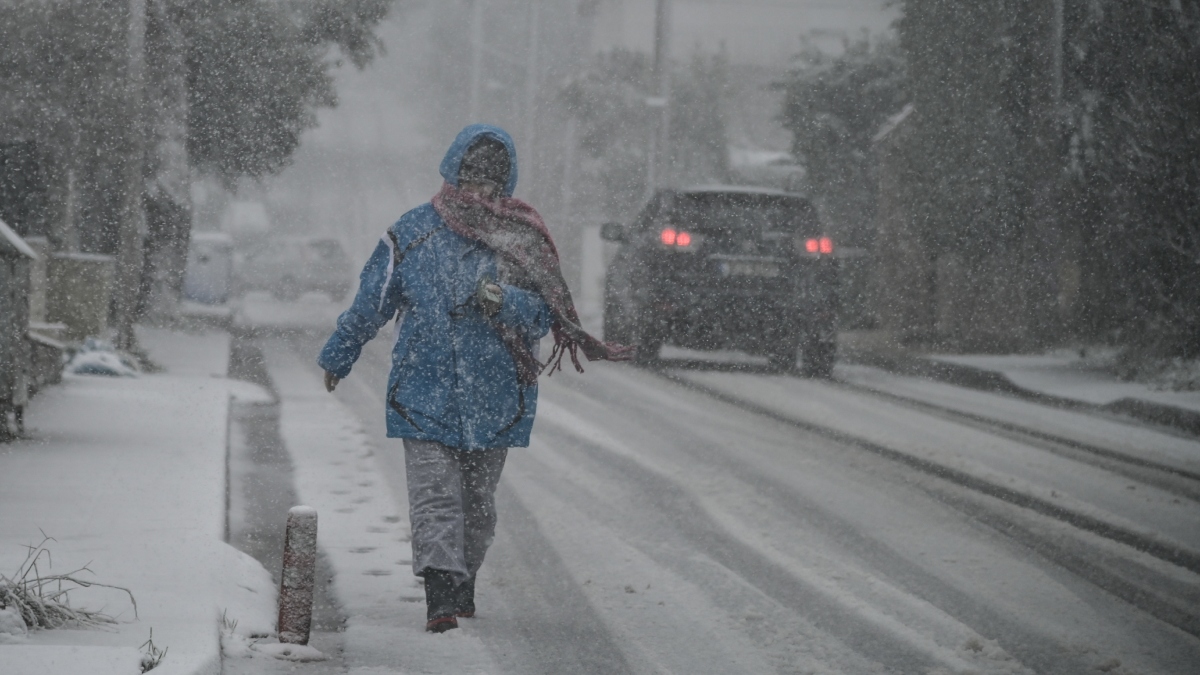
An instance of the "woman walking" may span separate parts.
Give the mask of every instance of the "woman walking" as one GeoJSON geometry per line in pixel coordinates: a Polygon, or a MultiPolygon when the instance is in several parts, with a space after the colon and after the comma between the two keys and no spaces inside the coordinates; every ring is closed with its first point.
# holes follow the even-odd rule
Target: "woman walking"
{"type": "Polygon", "coordinates": [[[517,179],[516,153],[511,137],[499,127],[472,124],[459,133],[439,166],[445,185],[431,201],[408,212],[388,229],[362,271],[359,291],[317,359],[330,392],[348,375],[364,344],[393,318],[397,321],[386,401],[387,436],[403,439],[412,532],[414,573],[425,578],[428,631],[441,632],[457,627],[457,618],[474,616],[475,578],[494,535],[496,520],[494,493],[510,447],[527,447],[536,410],[538,375],[544,367],[538,357],[537,342],[552,330],[556,344],[548,362],[555,369],[567,355],[581,372],[578,351],[589,360],[624,360],[633,356],[630,348],[603,343],[583,331],[559,265],[557,252],[542,219],[531,206],[512,197],[517,179]]]}

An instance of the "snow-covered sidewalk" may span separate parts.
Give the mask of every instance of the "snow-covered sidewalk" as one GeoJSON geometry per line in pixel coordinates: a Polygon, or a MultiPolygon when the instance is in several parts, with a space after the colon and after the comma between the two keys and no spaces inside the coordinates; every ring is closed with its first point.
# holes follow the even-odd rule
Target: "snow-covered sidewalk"
{"type": "Polygon", "coordinates": [[[931,355],[933,360],[999,373],[1020,388],[1048,396],[1104,406],[1126,399],[1142,400],[1151,403],[1174,407],[1200,413],[1200,391],[1173,391],[1154,388],[1148,384],[1120,380],[1106,369],[1095,365],[1076,353],[1068,351],[1037,355],[931,355]]]}
{"type": "MultiPolygon", "coordinates": [[[[296,489],[301,500],[319,512],[318,541],[334,572],[333,585],[346,619],[344,660],[349,672],[367,674],[486,673],[498,670],[482,641],[465,621],[462,629],[435,636],[424,632],[425,612],[424,589],[412,573],[410,535],[405,494],[394,495],[381,474],[378,455],[353,412],[320,385],[320,370],[291,351],[273,350],[266,353],[269,372],[281,401],[281,435],[295,466],[296,489]]],[[[399,441],[394,447],[380,450],[398,452],[399,441]]],[[[356,386],[356,381],[346,381],[343,386],[356,386]]]]}
{"type": "Polygon", "coordinates": [[[914,351],[881,339],[881,335],[872,331],[854,331],[841,334],[839,340],[844,361],[877,367],[897,374],[923,377],[963,387],[1012,394],[1044,403],[1131,417],[1200,435],[1200,391],[1173,391],[1142,383],[1121,380],[1103,363],[1072,350],[1061,350],[1035,355],[941,354],[914,351]]]}
{"type": "Polygon", "coordinates": [[[87,566],[80,578],[129,589],[137,600],[136,612],[124,592],[94,587],[71,591],[71,605],[110,613],[119,621],[110,630],[38,630],[26,635],[0,634],[0,671],[6,675],[107,674],[135,675],[141,671],[142,646],[153,635],[153,644],[167,652],[155,674],[216,674],[221,671],[220,621],[223,611],[239,622],[238,632],[272,631],[275,593],[270,576],[259,563],[224,543],[226,524],[226,456],[230,397],[259,395],[256,387],[226,379],[230,337],[224,332],[189,334],[159,330],[140,330],[142,344],[166,372],[132,377],[69,376],[34,400],[27,415],[28,439],[0,446],[0,574],[13,575],[26,555],[26,545],[38,545],[44,530],[53,559],[43,558],[38,568],[41,575],[66,573],[87,566]]]}

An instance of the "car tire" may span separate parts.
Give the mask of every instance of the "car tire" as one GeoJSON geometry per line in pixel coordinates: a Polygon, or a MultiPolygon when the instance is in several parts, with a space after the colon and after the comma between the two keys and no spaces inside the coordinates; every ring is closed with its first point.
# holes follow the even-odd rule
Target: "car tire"
{"type": "Polygon", "coordinates": [[[664,342],[657,340],[643,340],[637,343],[636,342],[637,350],[635,362],[644,365],[653,365],[659,363],[659,355],[664,342]]]}
{"type": "Polygon", "coordinates": [[[632,320],[633,326],[629,343],[637,346],[636,362],[645,365],[650,365],[658,362],[663,341],[660,337],[653,335],[648,321],[639,311],[632,320]]]}
{"type": "Polygon", "coordinates": [[[619,306],[612,296],[611,292],[606,293],[603,318],[603,340],[611,342],[615,342],[623,344],[628,344],[627,333],[623,328],[622,324],[623,322],[619,306]]]}
{"type": "Polygon", "coordinates": [[[636,301],[628,300],[629,304],[622,303],[617,293],[611,288],[606,287],[603,322],[604,340],[638,348],[633,362],[644,365],[656,363],[663,340],[650,335],[643,313],[638,307],[636,301]]]}
{"type": "Polygon", "coordinates": [[[831,378],[836,358],[837,347],[836,342],[818,339],[813,339],[804,345],[803,354],[803,374],[808,377],[823,379],[831,378]]]}
{"type": "Polygon", "coordinates": [[[779,373],[789,373],[795,370],[797,363],[797,352],[799,345],[797,340],[789,339],[776,350],[767,354],[769,368],[772,372],[779,373]]]}

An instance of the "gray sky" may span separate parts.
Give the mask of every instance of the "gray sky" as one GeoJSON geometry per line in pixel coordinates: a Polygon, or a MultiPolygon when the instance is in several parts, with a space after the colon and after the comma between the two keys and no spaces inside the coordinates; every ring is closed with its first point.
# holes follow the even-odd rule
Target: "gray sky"
{"type": "MultiPolygon", "coordinates": [[[[675,0],[672,4],[672,54],[677,58],[686,58],[698,47],[707,52],[715,51],[723,42],[734,62],[766,64],[784,62],[799,49],[801,35],[816,33],[818,46],[831,51],[840,51],[840,34],[858,35],[864,29],[875,35],[887,31],[899,12],[884,0],[675,0]]],[[[601,4],[594,48],[619,46],[648,52],[652,48],[654,0],[609,0],[601,4]]]]}

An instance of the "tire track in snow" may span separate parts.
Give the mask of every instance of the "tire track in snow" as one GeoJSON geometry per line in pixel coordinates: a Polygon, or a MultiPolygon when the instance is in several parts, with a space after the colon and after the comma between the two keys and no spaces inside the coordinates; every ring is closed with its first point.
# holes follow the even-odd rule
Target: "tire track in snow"
{"type": "MultiPolygon", "coordinates": [[[[636,427],[640,417],[649,420],[648,424],[667,428],[663,435],[680,436],[697,435],[696,439],[678,440],[679,443],[692,442],[691,448],[698,448],[702,443],[701,435],[708,432],[713,425],[719,425],[726,413],[718,413],[714,410],[711,421],[700,419],[690,419],[687,415],[679,416],[678,412],[686,407],[682,405],[672,407],[671,401],[682,398],[699,398],[703,401],[704,393],[695,393],[690,397],[681,397],[668,389],[665,393],[656,391],[642,383],[623,381],[630,378],[618,379],[616,375],[601,374],[600,377],[623,386],[606,388],[579,384],[569,379],[563,380],[567,389],[579,397],[586,399],[591,398],[594,406],[613,408],[620,410],[614,418],[620,420],[614,427],[627,435],[634,434],[630,427],[636,427]]],[[[963,603],[952,601],[953,593],[943,594],[940,598],[936,593],[917,585],[912,587],[914,592],[935,599],[938,606],[954,608],[946,610],[956,614],[965,623],[985,634],[993,634],[997,627],[1003,627],[1007,621],[1008,626],[1015,626],[1015,633],[1008,633],[1014,639],[1004,640],[1004,644],[1016,644],[1021,657],[1025,662],[1043,665],[1057,661],[1060,657],[1054,653],[1061,650],[1060,645],[1049,639],[1041,640],[1041,648],[1027,649],[1031,645],[1038,644],[1037,633],[1032,633],[1035,638],[1031,640],[1021,636],[1036,629],[1031,626],[1027,628],[1018,625],[1024,621],[1019,616],[1015,619],[1001,617],[1000,622],[989,624],[987,607],[981,612],[974,608],[969,598],[963,603]]],[[[946,483],[934,481],[932,485],[942,487],[938,490],[929,490],[928,486],[930,479],[920,479],[913,486],[927,491],[939,500],[946,498],[945,488],[952,487],[946,483]]],[[[1061,536],[1063,526],[1057,524],[1058,532],[1040,532],[1036,541],[1043,543],[1054,541],[1054,537],[1061,536]]],[[[1037,667],[1038,672],[1076,672],[1086,667],[1076,663],[1078,667],[1054,668],[1037,667]]],[[[898,475],[897,482],[909,483],[914,480],[910,474],[907,478],[900,466],[892,471],[898,475]]],[[[1000,504],[990,502],[990,511],[980,511],[978,506],[973,513],[967,512],[973,519],[980,514],[995,511],[1000,504]]],[[[965,494],[979,501],[990,499],[959,487],[959,496],[965,494]]],[[[812,512],[810,507],[801,505],[796,510],[796,517],[801,519],[812,512]]],[[[738,466],[737,462],[730,462],[726,465],[722,465],[722,471],[736,472],[738,466]]],[[[604,419],[603,411],[591,411],[589,418],[604,419]]],[[[1043,560],[1048,559],[1043,550],[1031,545],[1038,553],[1037,558],[1043,560]]],[[[1000,533],[1007,536],[1000,541],[1011,540],[1012,532],[1005,531],[1010,527],[1004,527],[1000,533]]],[[[786,485],[781,488],[773,489],[772,493],[786,494],[790,489],[786,485]]],[[[1084,575],[1079,581],[1095,583],[1097,578],[1084,575]]],[[[738,432],[753,436],[755,430],[738,428],[738,432]]],[[[1152,633],[1158,629],[1149,629],[1153,635],[1144,642],[1155,642],[1158,636],[1152,633]]],[[[992,518],[987,527],[996,527],[1003,524],[992,518]]],[[[1017,539],[1018,549],[1023,549],[1030,543],[1017,539]]],[[[1050,558],[1053,564],[1049,569],[1053,572],[1061,562],[1050,558]]],[[[764,476],[755,477],[751,476],[746,479],[753,481],[763,481],[764,476]]],[[[1013,509],[1026,517],[1036,515],[1023,512],[1019,509],[1013,509]]],[[[579,404],[573,400],[570,405],[573,410],[579,408],[579,404]]],[[[962,513],[964,508],[959,504],[950,504],[962,513]]],[[[1071,575],[1065,583],[1077,583],[1071,575]]],[[[753,439],[755,443],[764,440],[770,443],[772,439],[753,439]]],[[[1106,557],[1111,556],[1111,551],[1100,551],[1106,557]]],[[[1134,594],[1141,594],[1145,589],[1135,589],[1134,594]]],[[[856,460],[850,457],[847,463],[856,464],[856,460]]],[[[1180,603],[1175,603],[1173,611],[1178,611],[1180,603]]],[[[1042,521],[1043,526],[1057,521],[1042,521]]],[[[1170,652],[1172,648],[1167,646],[1161,651],[1170,652]]],[[[1164,618],[1161,613],[1151,612],[1151,614],[1164,618]]],[[[1162,637],[1168,643],[1174,638],[1162,637]]],[[[1174,650],[1178,653],[1178,644],[1174,644],[1174,650]]],[[[1095,562],[1085,558],[1084,562],[1090,563],[1095,562]]],[[[1150,559],[1150,563],[1163,564],[1150,559]]],[[[553,400],[558,401],[558,391],[553,400]]],[[[1190,583],[1194,583],[1194,578],[1189,578],[1190,583]]],[[[1146,609],[1144,600],[1141,608],[1146,609]]],[[[794,425],[784,423],[794,429],[794,425]]],[[[857,448],[853,445],[846,449],[857,448]]],[[[1098,584],[1103,588],[1107,587],[1103,584],[1098,584]]],[[[779,443],[778,438],[772,442],[779,443]]],[[[724,455],[731,454],[725,450],[724,455]]],[[[1178,568],[1171,568],[1172,572],[1178,568]]]]}
{"type": "MultiPolygon", "coordinates": [[[[1028,523],[1028,517],[1007,511],[988,501],[943,490],[934,490],[946,502],[1066,568],[1083,579],[1159,619],[1195,637],[1200,637],[1200,588],[1196,587],[1194,578],[1179,582],[1172,570],[1155,569],[1153,564],[1126,563],[1121,559],[1144,553],[1194,574],[1197,554],[1100,519],[1034,497],[965,472],[829,428],[793,418],[769,408],[683,378],[655,373],[680,385],[757,414],[867,450],[957,486],[1007,503],[1133,549],[1124,553],[1105,550],[1103,556],[1082,555],[1072,551],[1081,544],[1077,535],[1028,523]],[[1063,544],[1064,537],[1071,543],[1063,544]]],[[[1082,542],[1095,551],[1096,542],[1082,542]]]]}
{"type": "Polygon", "coordinates": [[[1200,472],[1139,457],[1120,451],[988,417],[877,389],[844,380],[838,380],[830,384],[853,392],[876,397],[930,415],[969,426],[1056,454],[1070,459],[1087,463],[1179,495],[1194,501],[1200,501],[1200,472]]]}
{"type": "MultiPolygon", "coordinates": [[[[685,548],[702,552],[764,595],[799,616],[811,617],[820,630],[892,672],[930,672],[942,667],[958,673],[983,668],[982,672],[1024,672],[1013,663],[968,662],[959,648],[977,632],[1020,647],[1020,658],[1039,672],[1069,672],[1087,667],[1064,654],[1061,644],[1025,629],[1020,623],[990,611],[965,594],[864,535],[820,505],[799,498],[793,488],[727,460],[721,451],[702,450],[703,442],[671,424],[670,431],[697,459],[751,487],[757,485],[767,500],[782,505],[789,521],[802,529],[816,529],[829,540],[837,540],[853,556],[868,561],[872,570],[873,592],[864,595],[827,580],[836,564],[819,569],[774,553],[748,533],[758,525],[752,515],[750,520],[727,517],[710,499],[696,497],[690,476],[670,476],[656,464],[561,407],[556,402],[542,409],[556,447],[570,447],[590,460],[592,465],[630,488],[631,498],[645,501],[634,510],[658,515],[686,541],[685,548]],[[883,611],[872,600],[888,605],[883,611]],[[935,640],[926,633],[938,633],[935,640]]],[[[588,511],[599,514],[606,510],[599,500],[588,511]]],[[[651,542],[646,553],[651,556],[660,543],[651,542]]],[[[626,402],[631,409],[644,410],[651,408],[626,402]]],[[[637,413],[625,411],[631,426],[637,413]]],[[[696,420],[678,421],[679,427],[696,420]]],[[[669,556],[660,563],[672,565],[669,556]]]]}
{"type": "Polygon", "coordinates": [[[506,479],[528,504],[530,511],[573,573],[574,585],[598,611],[635,673],[758,673],[774,671],[755,644],[720,620],[722,616],[709,601],[703,590],[647,557],[620,534],[599,521],[569,492],[564,494],[555,487],[544,467],[528,459],[532,453],[552,453],[541,440],[535,441],[525,457],[518,456],[506,470],[506,479]]]}
{"type": "Polygon", "coordinates": [[[948,655],[927,639],[883,613],[863,612],[865,605],[854,606],[836,591],[807,574],[798,577],[793,566],[765,557],[728,534],[702,505],[691,500],[670,482],[647,477],[643,466],[615,466],[610,450],[591,447],[570,431],[558,429],[544,435],[547,444],[559,449],[572,445],[572,462],[591,465],[587,480],[596,480],[596,471],[625,484],[632,491],[652,498],[630,498],[638,510],[668,522],[656,525],[658,531],[668,527],[676,530],[671,536],[658,539],[638,529],[637,518],[627,513],[613,513],[612,504],[593,495],[584,498],[574,485],[571,490],[544,480],[542,490],[554,492],[560,502],[579,504],[597,526],[612,529],[643,556],[687,579],[727,615],[724,622],[731,624],[739,612],[750,624],[739,627],[744,631],[765,631],[768,617],[795,631],[790,637],[808,642],[800,656],[779,646],[765,645],[773,661],[784,662],[779,671],[886,673],[929,672],[940,667],[963,671],[969,664],[948,655]],[[696,558],[701,557],[719,571],[702,570],[696,558]],[[810,652],[820,653],[824,662],[813,662],[810,652]],[[792,661],[789,657],[805,657],[803,664],[792,661]],[[737,585],[722,592],[717,589],[737,585]],[[745,605],[755,606],[746,612],[745,605]]]}
{"type": "Polygon", "coordinates": [[[555,675],[566,673],[617,675],[636,673],[627,660],[620,646],[621,642],[605,624],[598,610],[584,593],[535,517],[510,487],[513,456],[512,452],[497,494],[499,521],[496,541],[480,574],[479,633],[503,665],[517,673],[555,675]],[[510,658],[506,653],[515,647],[525,652],[510,658]]]}
{"type": "Polygon", "coordinates": [[[729,404],[847,445],[855,446],[922,472],[1069,524],[1144,552],[1200,575],[1200,552],[1163,538],[1106,520],[1078,509],[1064,506],[1022,490],[1018,490],[935,460],[873,441],[869,439],[783,412],[773,406],[751,401],[688,377],[683,377],[667,372],[657,372],[662,378],[729,404]]]}

